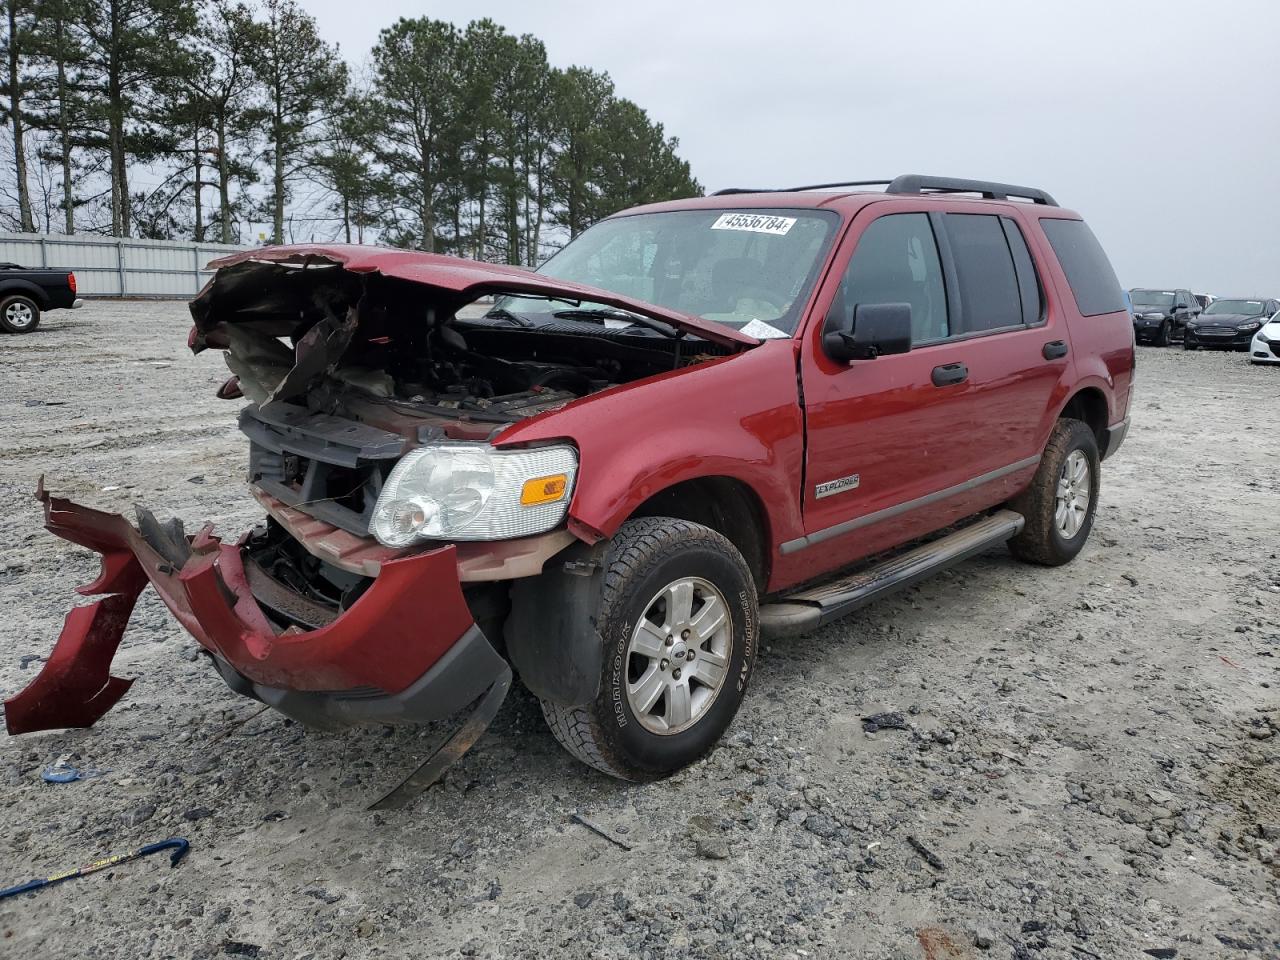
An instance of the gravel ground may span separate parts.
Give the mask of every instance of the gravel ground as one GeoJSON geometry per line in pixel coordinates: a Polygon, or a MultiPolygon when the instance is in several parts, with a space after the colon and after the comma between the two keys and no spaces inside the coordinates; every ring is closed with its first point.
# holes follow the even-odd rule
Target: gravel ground
{"type": "MultiPolygon", "coordinates": [[[[975,958],[1280,957],[1280,474],[1275,418],[1280,369],[1251,368],[1243,356],[1142,348],[1133,429],[1119,457],[1108,462],[1092,541],[1075,563],[1055,571],[1022,566],[998,549],[818,633],[764,648],[749,696],[725,743],[700,764],[658,785],[622,785],[575,763],[552,739],[531,696],[516,691],[479,745],[408,812],[373,814],[364,807],[424,757],[443,729],[313,733],[228,692],[153,596],[143,596],[114,668],[138,680],[122,704],[90,730],[38,734],[0,741],[0,883],[13,883],[176,834],[191,838],[190,858],[171,871],[161,855],[0,905],[0,955],[97,957],[742,957],[975,958]],[[104,775],[59,786],[41,781],[41,769],[62,756],[104,775]],[[571,820],[576,811],[632,847],[626,851],[571,820]],[[863,717],[899,712],[902,726],[868,732],[863,717]]],[[[234,426],[235,405],[212,396],[225,374],[218,354],[188,355],[183,304],[92,303],[78,313],[54,313],[35,335],[0,337],[5,374],[0,386],[0,493],[13,505],[0,519],[0,691],[16,692],[37,673],[79,584],[93,578],[95,562],[42,530],[31,490],[43,471],[53,491],[124,512],[136,501],[234,534],[258,518],[242,480],[245,446],[234,426]]]]}

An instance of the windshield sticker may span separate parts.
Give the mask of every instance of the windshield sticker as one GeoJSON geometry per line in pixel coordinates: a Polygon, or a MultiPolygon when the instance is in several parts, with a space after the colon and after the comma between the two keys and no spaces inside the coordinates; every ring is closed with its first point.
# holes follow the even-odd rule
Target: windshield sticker
{"type": "Polygon", "coordinates": [[[741,328],[740,332],[763,340],[768,339],[789,338],[790,334],[758,319],[753,319],[741,328]]]}
{"type": "Polygon", "coordinates": [[[797,218],[790,217],[735,213],[724,213],[712,224],[711,229],[722,230],[733,230],[763,233],[782,236],[787,234],[796,222],[797,218]]]}

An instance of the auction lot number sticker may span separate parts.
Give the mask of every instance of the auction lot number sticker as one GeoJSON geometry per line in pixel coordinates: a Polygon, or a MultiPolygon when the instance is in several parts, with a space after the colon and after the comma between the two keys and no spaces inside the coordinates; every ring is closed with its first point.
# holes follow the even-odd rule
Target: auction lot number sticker
{"type": "Polygon", "coordinates": [[[738,213],[724,213],[712,225],[711,229],[744,231],[780,235],[786,235],[796,222],[796,217],[791,217],[738,213]]]}

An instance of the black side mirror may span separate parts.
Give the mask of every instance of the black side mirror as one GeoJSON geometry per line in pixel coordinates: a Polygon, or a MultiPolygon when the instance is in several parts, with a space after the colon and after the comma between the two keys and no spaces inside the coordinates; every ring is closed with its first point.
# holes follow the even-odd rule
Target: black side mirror
{"type": "Polygon", "coordinates": [[[841,362],[862,359],[872,359],[881,355],[907,353],[911,347],[911,305],[906,303],[856,304],[851,318],[841,310],[834,310],[828,315],[823,334],[823,350],[831,359],[841,362]]]}
{"type": "Polygon", "coordinates": [[[1187,304],[1183,303],[1177,303],[1175,306],[1175,311],[1183,311],[1188,309],[1187,304]]]}

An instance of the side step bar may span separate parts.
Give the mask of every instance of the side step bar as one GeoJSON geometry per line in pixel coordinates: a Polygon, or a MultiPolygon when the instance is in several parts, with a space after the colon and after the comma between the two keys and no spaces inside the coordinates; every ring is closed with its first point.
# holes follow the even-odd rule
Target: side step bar
{"type": "Polygon", "coordinates": [[[1025,520],[1021,514],[1010,510],[1001,510],[955,532],[819,586],[786,596],[761,606],[759,613],[762,633],[771,637],[783,637],[808,632],[850,613],[897,589],[909,586],[939,571],[1011,538],[1022,530],[1025,520]]]}

